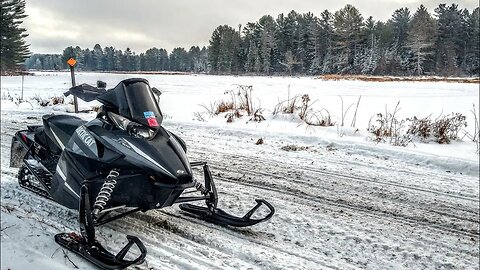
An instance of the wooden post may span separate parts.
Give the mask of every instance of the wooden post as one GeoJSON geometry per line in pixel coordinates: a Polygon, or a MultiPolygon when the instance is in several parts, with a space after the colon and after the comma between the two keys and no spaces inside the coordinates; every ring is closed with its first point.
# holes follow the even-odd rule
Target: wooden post
{"type": "Polygon", "coordinates": [[[23,101],[24,93],[24,74],[22,71],[22,84],[21,97],[21,101],[23,101]]]}
{"type": "MultiPolygon", "coordinates": [[[[67,62],[68,66],[69,64],[71,75],[72,87],[75,87],[76,85],[75,81],[74,68],[75,63],[76,65],[76,60],[73,58],[69,58],[67,62]]],[[[78,113],[78,103],[77,98],[78,97],[74,96],[74,112],[77,113],[78,113]]]]}

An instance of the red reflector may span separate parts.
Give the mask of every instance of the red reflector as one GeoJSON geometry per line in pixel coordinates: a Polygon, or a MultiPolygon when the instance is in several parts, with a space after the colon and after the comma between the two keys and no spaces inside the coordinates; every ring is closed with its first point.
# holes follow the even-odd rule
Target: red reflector
{"type": "Polygon", "coordinates": [[[159,126],[157,121],[156,118],[147,118],[148,125],[151,127],[157,127],[159,126]]]}
{"type": "Polygon", "coordinates": [[[22,134],[22,138],[24,142],[27,142],[27,138],[25,134],[22,133],[21,136],[22,134]]]}

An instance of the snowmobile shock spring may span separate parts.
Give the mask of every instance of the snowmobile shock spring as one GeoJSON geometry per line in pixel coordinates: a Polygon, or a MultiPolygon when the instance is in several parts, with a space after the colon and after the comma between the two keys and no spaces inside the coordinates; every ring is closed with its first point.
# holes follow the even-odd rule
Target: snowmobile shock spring
{"type": "Polygon", "coordinates": [[[103,210],[110,199],[114,189],[117,183],[116,179],[119,175],[119,172],[114,169],[112,169],[107,177],[107,178],[103,184],[97,196],[94,204],[92,214],[95,216],[97,216],[99,212],[103,210]]]}
{"type": "Polygon", "coordinates": [[[193,181],[195,181],[194,184],[195,188],[199,191],[204,195],[208,194],[207,193],[207,191],[203,185],[199,182],[195,180],[193,181]]]}

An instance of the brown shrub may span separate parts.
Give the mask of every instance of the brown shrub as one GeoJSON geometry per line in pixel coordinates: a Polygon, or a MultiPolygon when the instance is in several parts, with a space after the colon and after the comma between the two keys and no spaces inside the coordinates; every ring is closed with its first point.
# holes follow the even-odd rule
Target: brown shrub
{"type": "Polygon", "coordinates": [[[480,84],[480,78],[459,78],[437,77],[404,77],[382,76],[355,75],[328,74],[326,75],[321,75],[316,79],[337,81],[340,80],[355,80],[371,82],[394,82],[398,81],[413,82],[441,82],[464,83],[471,83],[480,84]]]}

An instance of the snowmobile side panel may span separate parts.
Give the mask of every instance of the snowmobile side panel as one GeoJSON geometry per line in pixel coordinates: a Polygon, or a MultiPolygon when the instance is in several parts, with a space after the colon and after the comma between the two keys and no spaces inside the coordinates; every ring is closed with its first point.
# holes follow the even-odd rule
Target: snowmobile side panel
{"type": "Polygon", "coordinates": [[[82,178],[72,165],[72,161],[67,157],[67,153],[63,152],[60,158],[56,167],[56,171],[52,178],[51,183],[50,195],[58,202],[63,205],[71,209],[77,209],[80,191],[80,184],[74,179],[82,178]]]}

